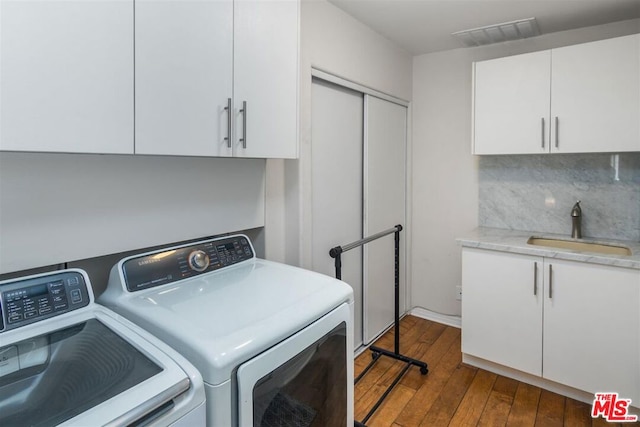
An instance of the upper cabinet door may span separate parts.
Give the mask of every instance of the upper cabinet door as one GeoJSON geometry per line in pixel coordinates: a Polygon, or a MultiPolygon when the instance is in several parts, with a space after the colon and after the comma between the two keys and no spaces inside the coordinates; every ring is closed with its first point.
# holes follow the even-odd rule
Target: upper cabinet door
{"type": "Polygon", "coordinates": [[[474,63],[474,143],[473,154],[531,154],[548,152],[549,136],[550,80],[550,50],[474,63]]]}
{"type": "Polygon", "coordinates": [[[135,0],[135,125],[135,154],[152,154],[202,156],[231,156],[231,132],[232,122],[229,118],[228,99],[232,98],[233,1],[229,0],[135,0]]]}
{"type": "Polygon", "coordinates": [[[552,93],[551,114],[553,122],[552,139],[552,152],[605,152],[640,151],[640,35],[634,35],[556,49],[552,50],[552,93]]]}
{"type": "Polygon", "coordinates": [[[0,4],[0,106],[0,150],[21,151],[106,153],[133,153],[133,0],[93,1],[21,1],[3,0],[0,4]]]}
{"type": "Polygon", "coordinates": [[[235,2],[234,21],[234,95],[236,131],[234,141],[234,155],[241,157],[280,158],[297,158],[297,122],[298,74],[299,5],[297,0],[274,1],[270,0],[243,0],[235,2]]]}

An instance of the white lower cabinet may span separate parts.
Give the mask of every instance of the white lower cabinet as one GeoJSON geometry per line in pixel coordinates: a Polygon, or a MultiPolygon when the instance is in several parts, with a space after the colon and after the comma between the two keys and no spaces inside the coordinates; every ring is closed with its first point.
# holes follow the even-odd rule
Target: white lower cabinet
{"type": "Polygon", "coordinates": [[[537,376],[542,375],[542,282],[541,273],[543,261],[541,258],[478,250],[464,249],[462,276],[463,289],[462,310],[462,352],[498,363],[537,376]],[[534,272],[537,265],[538,273],[534,272]]]}
{"type": "Polygon", "coordinates": [[[468,248],[464,248],[462,259],[463,298],[462,307],[462,353],[480,358],[590,393],[601,392],[618,392],[620,396],[640,403],[640,271],[631,269],[468,248]]]}

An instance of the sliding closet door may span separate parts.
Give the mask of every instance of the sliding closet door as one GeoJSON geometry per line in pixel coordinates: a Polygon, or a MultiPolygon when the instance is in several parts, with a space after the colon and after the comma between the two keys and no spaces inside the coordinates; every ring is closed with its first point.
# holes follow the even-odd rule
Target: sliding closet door
{"type": "MultiPolygon", "coordinates": [[[[364,234],[368,236],[390,228],[398,224],[405,226],[405,210],[406,192],[405,181],[407,111],[406,107],[365,94],[364,197],[364,234]]],[[[368,344],[394,322],[394,292],[395,276],[394,235],[392,234],[365,245],[364,253],[364,343],[368,344]]],[[[401,250],[400,255],[400,313],[404,312],[405,278],[405,246],[407,229],[400,233],[401,250]]]]}
{"type": "MultiPolygon", "coordinates": [[[[311,134],[312,200],[312,269],[331,276],[335,276],[334,261],[328,254],[330,248],[339,245],[343,245],[362,238],[362,190],[363,182],[362,169],[363,147],[363,94],[322,81],[314,79],[312,86],[312,130],[311,134]]],[[[354,344],[357,349],[362,343],[362,248],[357,248],[342,254],[342,280],[351,285],[354,291],[355,307],[354,344]]]]}

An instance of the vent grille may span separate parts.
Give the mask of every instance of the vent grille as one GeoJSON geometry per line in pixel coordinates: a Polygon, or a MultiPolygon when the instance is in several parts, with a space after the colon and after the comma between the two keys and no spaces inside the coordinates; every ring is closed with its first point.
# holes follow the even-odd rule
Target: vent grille
{"type": "Polygon", "coordinates": [[[472,47],[528,38],[541,35],[537,23],[536,18],[528,18],[502,23],[455,32],[451,34],[463,43],[464,47],[472,47]]]}

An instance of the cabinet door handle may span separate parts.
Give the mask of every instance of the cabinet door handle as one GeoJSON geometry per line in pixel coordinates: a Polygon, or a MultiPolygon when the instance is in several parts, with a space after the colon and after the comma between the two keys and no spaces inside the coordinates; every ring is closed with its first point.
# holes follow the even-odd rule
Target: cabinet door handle
{"type": "Polygon", "coordinates": [[[247,101],[243,101],[243,107],[240,111],[243,115],[243,123],[242,127],[243,131],[242,138],[239,139],[242,143],[243,148],[246,149],[247,145],[247,101]]]}
{"type": "Polygon", "coordinates": [[[538,267],[537,262],[534,262],[534,273],[533,292],[534,296],[538,295],[537,294],[537,283],[538,271],[538,267]]]}
{"type": "Polygon", "coordinates": [[[544,148],[545,148],[545,120],[543,117],[541,120],[541,147],[544,148]]]}
{"type": "Polygon", "coordinates": [[[550,263],[549,268],[549,299],[552,299],[553,291],[553,281],[552,266],[550,263]]]}
{"type": "Polygon", "coordinates": [[[555,147],[558,148],[559,148],[559,119],[557,115],[555,118],[555,147]]]}
{"type": "Polygon", "coordinates": [[[223,139],[228,142],[227,143],[228,148],[232,147],[231,133],[232,123],[232,99],[228,97],[227,106],[223,109],[228,112],[227,113],[227,135],[228,136],[223,139]]]}

